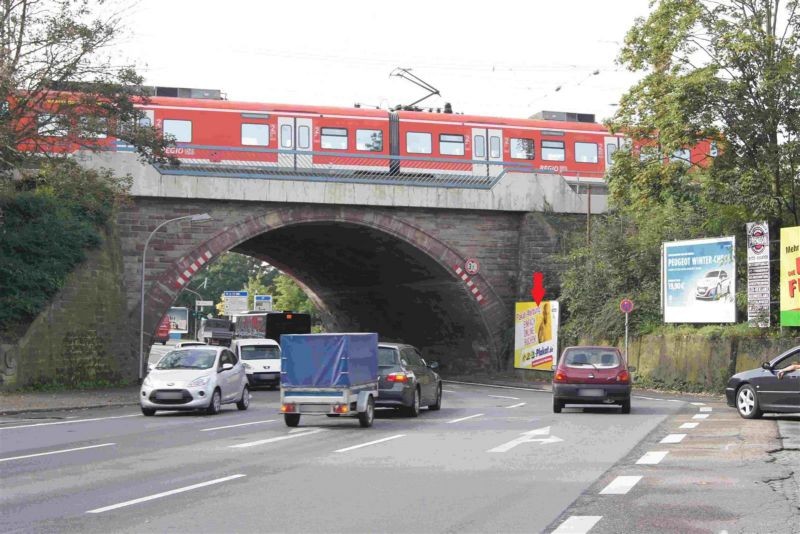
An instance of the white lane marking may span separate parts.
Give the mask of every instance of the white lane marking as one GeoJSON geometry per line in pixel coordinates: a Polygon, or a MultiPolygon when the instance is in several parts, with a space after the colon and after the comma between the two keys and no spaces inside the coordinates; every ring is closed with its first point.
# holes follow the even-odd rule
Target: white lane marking
{"type": "Polygon", "coordinates": [[[683,401],[675,399],[667,399],[668,402],[677,402],[675,403],[686,402],[684,401],[683,401]]]}
{"type": "Polygon", "coordinates": [[[678,428],[685,429],[691,429],[695,428],[700,424],[698,423],[686,422],[688,423],[684,423],[678,428]]]}
{"type": "Polygon", "coordinates": [[[476,386],[492,388],[503,389],[515,390],[522,391],[532,391],[552,393],[550,389],[530,388],[519,387],[513,386],[508,386],[487,384],[466,382],[457,381],[453,381],[447,380],[446,383],[462,385],[476,386]]]}
{"type": "Polygon", "coordinates": [[[77,419],[73,420],[31,424],[27,425],[22,425],[7,427],[0,427],[0,430],[6,430],[10,429],[34,427],[56,425],[69,424],[87,422],[134,417],[141,417],[143,414],[132,414],[130,415],[114,416],[108,417],[84,419],[77,419]]]}
{"type": "Polygon", "coordinates": [[[317,429],[306,432],[290,434],[282,436],[261,440],[234,445],[228,446],[231,448],[246,448],[260,445],[270,443],[281,441],[298,437],[302,437],[324,431],[326,429],[317,429]]]}
{"type": "Polygon", "coordinates": [[[477,414],[457,419],[449,421],[447,421],[448,424],[455,423],[463,421],[474,418],[479,417],[485,415],[482,413],[478,414],[477,414]]]}
{"type": "Polygon", "coordinates": [[[505,408],[512,409],[510,408],[515,408],[523,406],[527,404],[526,402],[522,402],[520,403],[508,406],[505,408]]]}
{"type": "Polygon", "coordinates": [[[691,402],[690,404],[694,405],[695,406],[705,406],[705,403],[699,402],[691,402]]]}
{"type": "Polygon", "coordinates": [[[224,429],[260,424],[275,422],[277,420],[265,420],[261,421],[258,421],[231,425],[201,429],[202,432],[209,431],[224,429]]]}
{"type": "Polygon", "coordinates": [[[697,414],[692,417],[694,419],[704,419],[708,418],[710,414],[706,414],[697,414]]]}
{"type": "Polygon", "coordinates": [[[660,399],[644,396],[633,396],[634,398],[648,400],[653,400],[655,401],[662,400],[664,399],[660,399]]]}
{"type": "Polygon", "coordinates": [[[212,485],[247,476],[244,473],[234,475],[209,481],[164,492],[108,506],[87,511],[86,513],[96,514],[156,499],[212,485]]]}
{"type": "Polygon", "coordinates": [[[562,441],[564,440],[555,436],[550,436],[550,426],[548,426],[522,433],[520,437],[486,451],[492,453],[503,453],[523,443],[538,442],[542,444],[553,443],[562,441]],[[545,438],[535,436],[549,436],[545,438]]]}
{"type": "Polygon", "coordinates": [[[46,452],[14,457],[0,458],[0,462],[43,456],[83,450],[91,449],[116,445],[115,443],[107,443],[103,444],[82,447],[46,452]]]}
{"type": "Polygon", "coordinates": [[[707,407],[702,407],[698,410],[701,412],[712,412],[712,407],[709,407],[705,406],[707,407]]]}
{"type": "Polygon", "coordinates": [[[641,480],[642,476],[618,476],[601,491],[600,494],[608,494],[619,495],[626,494],[641,480]]]}
{"type": "Polygon", "coordinates": [[[655,465],[659,463],[668,455],[669,451],[649,451],[642,456],[636,463],[642,465],[655,465]]]}
{"type": "Polygon", "coordinates": [[[686,436],[686,434],[669,434],[659,442],[665,444],[676,443],[680,443],[686,436]]]}
{"type": "Polygon", "coordinates": [[[443,392],[453,393],[457,393],[457,391],[453,390],[442,389],[443,392]]]}
{"type": "Polygon", "coordinates": [[[356,449],[388,441],[407,436],[404,434],[396,435],[381,439],[353,446],[336,450],[335,452],[345,452],[356,449]]]}
{"type": "Polygon", "coordinates": [[[518,397],[507,396],[493,395],[487,395],[488,397],[501,399],[520,400],[518,397]]]}
{"type": "Polygon", "coordinates": [[[560,525],[552,534],[587,534],[592,527],[603,517],[601,516],[571,516],[560,525]]]}

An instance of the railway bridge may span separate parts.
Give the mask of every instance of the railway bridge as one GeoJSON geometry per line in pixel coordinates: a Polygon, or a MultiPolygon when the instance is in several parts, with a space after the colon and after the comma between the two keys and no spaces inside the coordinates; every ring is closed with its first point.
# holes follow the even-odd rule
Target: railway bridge
{"type": "Polygon", "coordinates": [[[204,166],[161,167],[141,164],[132,153],[80,154],[85,166],[109,168],[133,176],[133,202],[118,215],[129,323],[137,349],[143,247],[151,232],[162,222],[186,215],[208,213],[213,219],[202,224],[180,221],[165,225],[150,241],[145,269],[144,330],[147,343],[159,320],[202,267],[226,251],[235,251],[267,261],[296,279],[321,311],[324,326],[331,331],[376,331],[382,339],[403,341],[422,347],[424,357],[439,360],[449,373],[501,366],[513,351],[513,302],[529,299],[532,271],[545,271],[545,286],[551,299],[558,290],[555,257],[568,230],[585,225],[587,213],[605,210],[605,195],[566,181],[555,173],[520,172],[511,165],[468,175],[451,174],[443,178],[424,174],[398,177],[326,172],[322,169],[227,169],[204,166]],[[467,259],[476,259],[477,271],[464,269],[467,259]]]}

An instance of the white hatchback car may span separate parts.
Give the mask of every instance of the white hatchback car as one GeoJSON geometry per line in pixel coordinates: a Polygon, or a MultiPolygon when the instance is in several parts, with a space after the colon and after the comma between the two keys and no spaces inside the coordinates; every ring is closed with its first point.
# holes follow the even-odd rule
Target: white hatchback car
{"type": "Polygon", "coordinates": [[[256,338],[241,338],[233,341],[231,348],[242,362],[246,370],[248,383],[252,387],[263,386],[276,387],[280,386],[281,366],[281,352],[280,345],[272,339],[256,338]]]}
{"type": "Polygon", "coordinates": [[[140,399],[142,413],[146,416],[152,416],[159,410],[203,410],[212,415],[219,412],[222,404],[229,403],[236,403],[239,410],[245,410],[249,407],[250,396],[245,369],[237,356],[228,347],[214,346],[198,346],[174,350],[164,355],[150,371],[141,386],[140,399]]]}

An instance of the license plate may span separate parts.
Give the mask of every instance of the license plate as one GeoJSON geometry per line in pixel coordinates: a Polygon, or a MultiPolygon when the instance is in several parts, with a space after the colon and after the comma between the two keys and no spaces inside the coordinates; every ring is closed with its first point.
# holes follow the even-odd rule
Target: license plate
{"type": "Polygon", "coordinates": [[[157,394],[157,398],[160,399],[168,400],[173,399],[182,399],[183,395],[182,396],[182,392],[160,392],[157,394]]]}
{"type": "Polygon", "coordinates": [[[578,389],[578,395],[588,397],[602,397],[606,394],[603,389],[578,389]]]}

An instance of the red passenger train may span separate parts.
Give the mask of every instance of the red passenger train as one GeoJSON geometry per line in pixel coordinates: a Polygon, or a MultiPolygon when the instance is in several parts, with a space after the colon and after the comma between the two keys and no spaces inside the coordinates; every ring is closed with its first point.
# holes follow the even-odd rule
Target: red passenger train
{"type": "MultiPolygon", "coordinates": [[[[497,177],[503,169],[519,172],[546,172],[561,175],[570,183],[600,184],[611,163],[611,156],[627,141],[623,135],[610,133],[604,125],[594,122],[594,116],[559,112],[542,112],[526,120],[446,113],[240,102],[197,96],[206,94],[219,95],[218,91],[166,89],[175,96],[152,96],[147,103],[136,104],[145,114],[144,121],[175,139],[176,145],[168,150],[181,161],[185,173],[194,170],[271,168],[277,171],[288,168],[296,173],[314,173],[320,170],[366,175],[384,174],[388,176],[423,174],[442,177],[450,174],[497,177]]],[[[68,130],[51,126],[40,128],[37,146],[64,151],[78,150],[79,144],[70,141],[68,130]]],[[[676,154],[672,157],[700,165],[715,153],[714,143],[704,142],[676,154]]],[[[131,148],[114,138],[101,136],[92,139],[92,143],[109,150],[125,150],[131,148]]]]}

